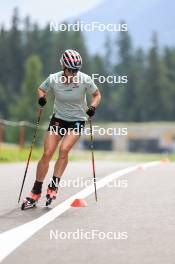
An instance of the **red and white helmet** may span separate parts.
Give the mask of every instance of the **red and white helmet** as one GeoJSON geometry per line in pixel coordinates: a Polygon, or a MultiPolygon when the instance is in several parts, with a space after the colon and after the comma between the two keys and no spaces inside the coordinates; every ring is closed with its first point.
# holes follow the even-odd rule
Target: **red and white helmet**
{"type": "Polygon", "coordinates": [[[77,51],[69,49],[65,51],[62,55],[60,61],[61,65],[65,66],[66,68],[76,70],[80,70],[82,65],[82,59],[80,55],[77,51]]]}

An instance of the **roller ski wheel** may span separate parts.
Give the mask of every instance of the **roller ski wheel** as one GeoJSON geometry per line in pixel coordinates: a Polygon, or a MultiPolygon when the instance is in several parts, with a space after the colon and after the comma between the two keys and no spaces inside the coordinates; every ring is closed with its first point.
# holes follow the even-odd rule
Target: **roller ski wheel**
{"type": "Polygon", "coordinates": [[[26,198],[23,202],[21,206],[21,210],[24,210],[36,207],[36,203],[37,204],[39,199],[41,195],[40,194],[36,194],[30,193],[29,197],[26,197],[26,198]]]}
{"type": "Polygon", "coordinates": [[[58,189],[54,190],[54,189],[49,188],[47,189],[46,200],[46,206],[49,206],[52,202],[52,201],[56,199],[58,189]]]}

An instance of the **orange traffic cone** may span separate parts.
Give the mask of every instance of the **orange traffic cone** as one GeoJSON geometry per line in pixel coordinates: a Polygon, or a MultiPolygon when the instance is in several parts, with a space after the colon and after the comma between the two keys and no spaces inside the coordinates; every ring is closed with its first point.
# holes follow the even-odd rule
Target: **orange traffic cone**
{"type": "Polygon", "coordinates": [[[138,168],[138,170],[145,170],[144,166],[143,165],[139,165],[138,168]]]}
{"type": "Polygon", "coordinates": [[[169,157],[163,157],[161,161],[161,162],[165,163],[169,163],[171,161],[167,158],[169,157]]]}
{"type": "Polygon", "coordinates": [[[73,207],[86,207],[88,205],[86,201],[83,199],[75,199],[71,205],[73,207]]]}

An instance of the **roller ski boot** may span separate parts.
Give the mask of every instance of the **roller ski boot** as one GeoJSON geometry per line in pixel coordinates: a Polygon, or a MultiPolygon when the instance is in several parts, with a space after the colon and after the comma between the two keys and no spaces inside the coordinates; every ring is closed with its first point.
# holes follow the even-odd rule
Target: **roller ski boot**
{"type": "Polygon", "coordinates": [[[31,191],[28,197],[26,197],[26,198],[23,202],[21,206],[21,210],[25,210],[30,208],[34,208],[38,202],[38,201],[41,196],[41,194],[36,194],[32,192],[31,191]]]}
{"type": "Polygon", "coordinates": [[[46,206],[49,206],[52,202],[52,201],[56,199],[57,194],[58,190],[58,188],[53,188],[55,189],[48,187],[46,195],[46,206]]]}

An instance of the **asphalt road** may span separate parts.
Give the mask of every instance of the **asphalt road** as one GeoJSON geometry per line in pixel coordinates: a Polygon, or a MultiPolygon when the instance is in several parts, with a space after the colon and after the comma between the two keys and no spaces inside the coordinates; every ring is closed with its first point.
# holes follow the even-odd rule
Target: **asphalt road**
{"type": "MultiPolygon", "coordinates": [[[[174,248],[175,240],[175,164],[171,163],[166,163],[155,167],[144,170],[137,170],[119,178],[115,182],[115,186],[106,186],[98,191],[99,200],[97,204],[94,200],[94,194],[86,198],[88,206],[83,208],[71,208],[62,214],[45,226],[10,254],[3,262],[4,264],[29,263],[57,263],[66,264],[70,263],[83,264],[104,264],[108,263],[115,264],[175,264],[175,252],[174,248]]],[[[22,163],[18,164],[6,164],[0,165],[0,175],[1,179],[0,192],[0,232],[2,233],[15,227],[19,226],[48,213],[44,205],[44,194],[37,208],[23,211],[18,208],[17,201],[19,190],[23,175],[25,164],[22,163]]],[[[83,180],[91,179],[92,175],[90,162],[71,162],[66,170],[64,177],[64,184],[70,184],[66,187],[62,187],[60,191],[59,196],[52,206],[55,207],[83,188],[83,180]],[[73,186],[78,178],[82,181],[80,187],[73,186]]],[[[98,161],[96,165],[97,171],[97,181],[111,173],[133,165],[133,164],[98,161]]],[[[23,198],[30,190],[33,183],[35,173],[36,163],[32,163],[29,170],[23,194],[23,198]]],[[[52,162],[43,190],[45,190],[53,169],[53,164],[52,162]]],[[[11,237],[12,241],[16,237],[11,237]]]]}

